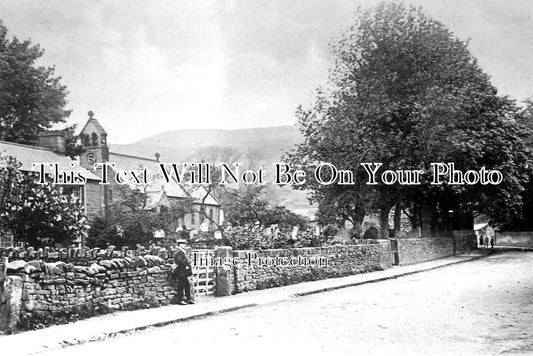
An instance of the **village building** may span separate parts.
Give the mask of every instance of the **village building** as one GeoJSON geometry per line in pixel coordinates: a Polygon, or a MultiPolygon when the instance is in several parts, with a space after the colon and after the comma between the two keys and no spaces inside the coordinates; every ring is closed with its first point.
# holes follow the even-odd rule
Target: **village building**
{"type": "Polygon", "coordinates": [[[158,176],[159,168],[159,155],[154,152],[154,158],[150,158],[123,154],[110,151],[107,142],[107,133],[91,112],[89,112],[89,119],[79,134],[84,151],[80,157],[80,165],[94,174],[101,177],[101,169],[95,169],[95,163],[107,162],[114,164],[115,168],[108,171],[108,185],[101,185],[99,194],[92,192],[86,195],[88,215],[98,215],[103,214],[106,208],[117,198],[115,193],[120,186],[113,177],[117,170],[136,170],[140,171],[144,169],[148,172],[148,184],[144,187],[148,200],[145,208],[159,211],[170,206],[174,202],[178,202],[185,199],[192,201],[192,212],[185,215],[183,219],[176,222],[176,227],[183,227],[187,230],[196,230],[206,232],[214,232],[223,221],[223,212],[217,200],[201,186],[179,184],[175,181],[165,182],[158,176]]]}
{"type": "MultiPolygon", "coordinates": [[[[146,168],[148,172],[158,172],[159,155],[150,158],[110,152],[107,140],[107,132],[94,117],[93,113],[89,111],[89,119],[79,134],[83,151],[77,161],[65,156],[66,141],[63,130],[48,131],[39,135],[38,147],[9,142],[0,141],[0,153],[16,158],[22,165],[20,170],[30,172],[39,172],[40,167],[33,164],[40,163],[57,163],[59,170],[79,172],[88,179],[84,185],[70,185],[61,187],[65,193],[77,196],[84,206],[86,215],[90,220],[99,216],[103,216],[108,208],[120,198],[116,194],[120,187],[114,177],[117,170],[140,170],[146,168]],[[95,168],[95,163],[105,163],[114,164],[114,169],[110,168],[107,173],[107,180],[110,184],[101,184],[102,178],[102,168],[95,168]]],[[[193,186],[181,185],[176,182],[163,182],[155,175],[150,177],[149,184],[143,187],[147,197],[146,209],[157,211],[170,207],[173,202],[178,202],[186,199],[191,202],[192,211],[175,223],[176,228],[209,232],[215,232],[223,221],[223,212],[218,201],[201,186],[193,186]]],[[[47,175],[53,173],[51,167],[45,166],[47,175]]]]}
{"type": "Polygon", "coordinates": [[[62,131],[51,131],[39,135],[39,146],[34,146],[4,141],[0,141],[0,154],[15,158],[21,165],[19,169],[24,172],[40,174],[42,168],[40,164],[43,164],[44,170],[46,175],[50,175],[54,173],[55,169],[48,164],[55,164],[58,170],[65,171],[71,171],[76,174],[80,174],[87,178],[87,182],[83,185],[63,185],[60,189],[66,194],[70,194],[79,198],[87,209],[85,198],[88,192],[99,191],[99,186],[100,178],[90,171],[79,165],[78,161],[72,159],[65,155],[65,139],[62,131]]]}

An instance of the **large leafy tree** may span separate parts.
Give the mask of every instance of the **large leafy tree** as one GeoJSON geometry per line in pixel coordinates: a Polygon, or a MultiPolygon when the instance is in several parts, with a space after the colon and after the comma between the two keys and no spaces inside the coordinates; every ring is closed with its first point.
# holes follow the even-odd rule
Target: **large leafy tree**
{"type": "Polygon", "coordinates": [[[37,45],[33,45],[29,40],[21,41],[14,37],[9,39],[6,28],[0,21],[0,140],[29,144],[34,144],[40,132],[50,128],[57,123],[63,123],[70,114],[70,110],[65,110],[67,90],[60,82],[60,78],[55,76],[55,67],[36,66],[36,62],[45,52],[37,45]]]}
{"type": "Polygon", "coordinates": [[[71,195],[67,194],[49,182],[43,185],[37,184],[35,175],[19,171],[20,165],[14,158],[6,156],[0,154],[0,233],[5,230],[12,231],[16,240],[27,243],[34,247],[61,245],[68,246],[77,241],[81,241],[86,235],[88,228],[82,205],[78,199],[71,195]]]}
{"type": "MultiPolygon", "coordinates": [[[[529,158],[522,141],[527,130],[519,122],[519,112],[513,101],[499,95],[468,50],[466,43],[458,39],[442,24],[424,15],[421,9],[393,2],[360,11],[353,26],[331,47],[336,60],[330,74],[330,88],[319,91],[314,106],[308,110],[299,109],[297,115],[305,140],[289,157],[293,164],[310,172],[321,162],[329,162],[340,168],[353,170],[357,180],[366,180],[360,162],[377,162],[384,163],[378,174],[385,169],[420,169],[424,171],[422,184],[409,186],[399,184],[370,186],[365,184],[339,187],[320,185],[311,180],[300,188],[312,190],[320,206],[353,206],[367,213],[380,212],[382,226],[388,227],[389,212],[394,206],[397,212],[408,211],[415,225],[449,226],[450,210],[455,212],[455,221],[469,221],[473,213],[485,213],[499,222],[520,212],[522,191],[528,178],[526,163],[529,158]],[[477,185],[430,185],[431,162],[454,162],[457,169],[464,171],[484,167],[501,170],[505,180],[497,186],[477,185]]],[[[382,237],[388,236],[388,228],[383,228],[382,237]]],[[[347,209],[338,209],[340,215],[347,209]]]]}

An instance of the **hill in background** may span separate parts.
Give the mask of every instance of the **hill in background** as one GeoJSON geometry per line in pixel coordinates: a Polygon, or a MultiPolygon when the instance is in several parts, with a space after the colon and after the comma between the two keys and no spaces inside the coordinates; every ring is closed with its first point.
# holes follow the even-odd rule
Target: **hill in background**
{"type": "Polygon", "coordinates": [[[283,151],[288,151],[303,140],[302,135],[295,126],[280,126],[275,127],[229,130],[176,130],[158,134],[130,144],[122,145],[112,144],[110,148],[112,152],[120,153],[153,158],[157,151],[161,156],[161,161],[168,162],[181,162],[191,157],[199,148],[216,146],[237,148],[243,155],[250,151],[259,151],[264,155],[264,159],[279,160],[283,151]]]}
{"type": "MultiPolygon", "coordinates": [[[[272,163],[280,161],[283,153],[293,149],[295,145],[303,141],[303,137],[296,126],[279,126],[274,127],[228,130],[178,130],[161,133],[130,144],[123,145],[111,144],[109,149],[113,152],[150,158],[154,158],[155,153],[160,153],[160,162],[174,163],[187,162],[203,149],[230,148],[238,152],[239,157],[233,162],[240,162],[248,156],[252,155],[257,159],[267,172],[272,172],[272,163]]],[[[272,203],[282,205],[297,213],[310,217],[314,215],[314,209],[308,202],[305,192],[292,190],[289,186],[281,187],[268,184],[268,196],[272,203]]]]}

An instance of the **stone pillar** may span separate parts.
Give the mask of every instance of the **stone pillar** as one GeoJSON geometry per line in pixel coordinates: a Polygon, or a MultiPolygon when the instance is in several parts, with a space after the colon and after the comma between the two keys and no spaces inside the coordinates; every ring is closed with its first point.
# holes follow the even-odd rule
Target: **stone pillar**
{"type": "Polygon", "coordinates": [[[434,236],[432,236],[431,227],[431,218],[432,218],[430,209],[424,206],[421,209],[421,221],[420,234],[422,238],[429,238],[434,236]]]}
{"type": "Polygon", "coordinates": [[[217,247],[216,252],[216,256],[217,260],[221,261],[221,265],[216,267],[216,291],[215,295],[218,297],[231,295],[233,290],[233,269],[231,265],[226,265],[223,263],[225,259],[232,259],[232,248],[224,246],[222,247],[217,247]]]}
{"type": "Polygon", "coordinates": [[[3,294],[1,295],[0,306],[0,330],[10,330],[15,329],[19,321],[21,309],[23,284],[20,276],[7,276],[4,282],[3,294]]]}
{"type": "Polygon", "coordinates": [[[191,265],[193,269],[193,275],[189,277],[188,278],[190,286],[191,299],[195,302],[197,301],[197,297],[195,287],[195,281],[194,268],[192,258],[192,248],[189,246],[184,246],[186,247],[181,247],[182,250],[184,248],[187,259],[191,265]]]}
{"type": "Polygon", "coordinates": [[[7,270],[8,258],[6,257],[0,257],[0,309],[2,308],[2,304],[4,300],[4,292],[5,280],[7,277],[7,270]]]}

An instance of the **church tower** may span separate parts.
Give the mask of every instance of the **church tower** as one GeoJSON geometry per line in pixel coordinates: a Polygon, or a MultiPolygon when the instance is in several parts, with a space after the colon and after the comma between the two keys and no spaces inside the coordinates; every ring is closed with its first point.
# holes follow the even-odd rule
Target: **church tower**
{"type": "Polygon", "coordinates": [[[92,171],[94,167],[94,163],[105,162],[109,161],[109,149],[107,145],[107,133],[100,124],[94,117],[94,112],[88,111],[89,118],[81,132],[80,136],[84,150],[80,157],[80,165],[83,167],[92,171]]]}

